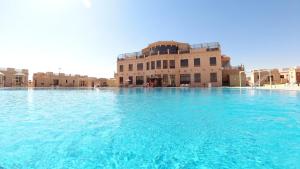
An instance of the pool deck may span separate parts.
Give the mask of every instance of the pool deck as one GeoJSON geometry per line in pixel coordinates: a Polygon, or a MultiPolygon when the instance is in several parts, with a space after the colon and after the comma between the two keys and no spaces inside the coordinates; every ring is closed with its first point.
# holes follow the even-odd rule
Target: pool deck
{"type": "Polygon", "coordinates": [[[275,85],[269,86],[271,85],[265,85],[267,86],[255,87],[229,87],[232,88],[236,88],[251,89],[256,89],[267,90],[265,89],[272,90],[283,90],[296,91],[300,91],[300,86],[296,86],[280,85],[275,85]]]}

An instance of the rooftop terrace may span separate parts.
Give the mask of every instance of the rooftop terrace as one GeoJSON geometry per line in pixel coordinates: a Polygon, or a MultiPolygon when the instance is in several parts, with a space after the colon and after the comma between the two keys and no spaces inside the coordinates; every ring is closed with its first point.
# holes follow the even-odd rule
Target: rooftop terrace
{"type": "Polygon", "coordinates": [[[156,42],[151,44],[146,48],[141,51],[137,52],[127,53],[121,54],[118,56],[118,60],[123,60],[131,58],[135,59],[144,58],[150,56],[156,55],[171,54],[181,54],[190,53],[194,50],[205,49],[208,51],[215,51],[220,49],[220,45],[218,42],[206,43],[196,44],[190,45],[185,43],[181,43],[173,41],[159,41],[161,42],[156,42]]]}

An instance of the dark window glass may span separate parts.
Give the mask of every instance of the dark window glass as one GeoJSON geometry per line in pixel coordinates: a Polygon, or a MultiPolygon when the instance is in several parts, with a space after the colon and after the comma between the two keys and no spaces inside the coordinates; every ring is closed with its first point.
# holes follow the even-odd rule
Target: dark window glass
{"type": "Polygon", "coordinates": [[[128,80],[129,78],[128,84],[133,84],[133,78],[134,77],[130,76],[129,76],[128,80]]]}
{"type": "Polygon", "coordinates": [[[177,54],[178,52],[178,48],[177,46],[165,45],[161,45],[151,48],[152,53],[153,55],[158,54],[158,52],[161,54],[168,54],[168,52],[171,54],[177,54]]]}
{"type": "Polygon", "coordinates": [[[210,73],[210,82],[217,82],[217,73],[210,73]]]}
{"type": "Polygon", "coordinates": [[[129,64],[128,66],[128,70],[131,71],[133,71],[133,64],[129,64]]]}
{"type": "Polygon", "coordinates": [[[161,69],[161,60],[157,60],[156,63],[156,69],[161,69]]]}
{"type": "Polygon", "coordinates": [[[199,73],[195,73],[194,76],[194,82],[201,82],[201,74],[199,73]]]}
{"type": "Polygon", "coordinates": [[[144,83],[144,76],[136,76],[136,85],[143,85],[144,83]]]}
{"type": "Polygon", "coordinates": [[[210,66],[216,66],[217,62],[216,57],[210,57],[210,66]]]}
{"type": "Polygon", "coordinates": [[[122,72],[123,72],[123,65],[120,65],[119,67],[119,71],[122,72]]]}
{"type": "Polygon", "coordinates": [[[163,60],[163,69],[168,69],[168,60],[163,60]]]}
{"type": "Polygon", "coordinates": [[[155,61],[151,61],[151,69],[155,69],[155,61]]]}
{"type": "Polygon", "coordinates": [[[174,69],[175,67],[175,60],[170,60],[169,63],[170,69],[174,69]]]}
{"type": "Polygon", "coordinates": [[[138,63],[137,65],[137,69],[138,71],[142,71],[143,69],[143,63],[138,63]]]}
{"type": "Polygon", "coordinates": [[[150,68],[150,63],[148,61],[146,64],[146,69],[149,70],[150,68]]]}
{"type": "Polygon", "coordinates": [[[180,77],[180,84],[190,84],[190,80],[191,78],[190,74],[181,74],[180,77]]]}
{"type": "Polygon", "coordinates": [[[119,83],[122,84],[123,84],[123,77],[119,77],[119,83]]]}
{"type": "Polygon", "coordinates": [[[200,67],[200,58],[195,58],[194,61],[194,67],[200,67]]]}
{"type": "Polygon", "coordinates": [[[188,67],[188,59],[182,59],[180,62],[181,67],[188,67]]]}

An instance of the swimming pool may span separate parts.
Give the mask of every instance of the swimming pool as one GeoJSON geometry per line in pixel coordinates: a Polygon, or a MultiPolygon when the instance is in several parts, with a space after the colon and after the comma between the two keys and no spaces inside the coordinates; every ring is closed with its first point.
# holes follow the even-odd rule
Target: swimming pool
{"type": "Polygon", "coordinates": [[[40,169],[55,168],[193,168],[300,168],[300,92],[290,91],[249,90],[229,89],[178,89],[174,88],[152,89],[135,88],[133,89],[74,90],[0,90],[0,169],[23,168],[36,168],[40,169]]]}

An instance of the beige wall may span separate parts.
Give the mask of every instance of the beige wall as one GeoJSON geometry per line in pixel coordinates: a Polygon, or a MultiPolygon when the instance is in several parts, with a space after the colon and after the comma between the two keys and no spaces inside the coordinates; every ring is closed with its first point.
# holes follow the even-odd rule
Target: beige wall
{"type": "MultiPolygon", "coordinates": [[[[128,84],[127,80],[128,80],[131,75],[133,78],[133,82],[132,86],[136,86],[136,76],[144,76],[144,83],[146,83],[146,77],[153,77],[156,75],[160,75],[162,78],[164,74],[169,76],[168,84],[163,84],[163,87],[171,83],[170,75],[175,75],[175,82],[176,86],[180,86],[180,74],[189,74],[191,82],[189,86],[208,86],[209,82],[214,86],[222,86],[222,70],[221,53],[220,48],[212,51],[208,51],[204,46],[203,48],[191,48],[188,53],[176,54],[163,54],[153,55],[146,57],[141,58],[133,57],[129,57],[122,59],[118,59],[117,64],[117,71],[116,80],[118,86],[128,84]],[[194,82],[194,73],[201,73],[201,82],[194,82]],[[210,73],[217,73],[217,82],[211,82],[210,80],[210,73]],[[182,59],[188,59],[188,67],[181,67],[180,63],[182,59]],[[217,63],[215,66],[210,66],[210,57],[216,57],[217,63]],[[194,58],[200,58],[200,67],[194,67],[194,58]],[[138,72],[137,68],[137,63],[143,63],[143,70],[138,72]],[[163,69],[163,60],[168,60],[168,69],[163,69]],[[175,60],[175,69],[170,69],[170,60],[175,60]],[[161,59],[161,68],[159,69],[156,68],[156,61],[161,59]],[[155,69],[151,69],[151,62],[155,60],[155,69]],[[129,72],[129,64],[133,64],[133,70],[129,72]],[[148,61],[150,64],[150,68],[148,71],[146,68],[148,61]],[[120,65],[123,65],[123,72],[120,71],[120,65]],[[120,77],[123,77],[123,84],[120,83],[120,77]]],[[[156,41],[155,45],[160,45],[160,43],[166,45],[169,43],[167,42],[163,42],[157,43],[156,41]]],[[[153,47],[153,44],[148,45],[153,47]]],[[[173,44],[174,42],[170,42],[173,44]]],[[[184,43],[180,43],[181,45],[184,43]]]]}
{"type": "Polygon", "coordinates": [[[107,86],[110,87],[117,87],[116,79],[114,78],[110,78],[112,79],[107,79],[107,86]]]}
{"type": "Polygon", "coordinates": [[[266,70],[268,69],[261,69],[259,70],[253,70],[251,73],[251,85],[259,85],[259,75],[260,77],[260,86],[262,86],[266,84],[270,84],[270,75],[272,78],[272,84],[281,84],[280,74],[278,69],[266,70]]]}
{"type": "Polygon", "coordinates": [[[244,68],[242,67],[230,67],[228,68],[223,68],[222,74],[223,86],[228,86],[233,87],[240,86],[246,86],[247,82],[246,74],[244,72],[244,68]]]}
{"type": "Polygon", "coordinates": [[[0,72],[0,87],[4,87],[4,74],[0,72]]]}
{"type": "Polygon", "coordinates": [[[36,87],[51,87],[55,86],[64,87],[92,87],[96,86],[100,83],[98,79],[93,77],[84,76],[76,75],[67,75],[63,73],[56,74],[52,72],[48,72],[46,73],[34,73],[33,78],[33,86],[36,87]]]}
{"type": "Polygon", "coordinates": [[[27,87],[28,85],[28,71],[27,69],[23,69],[7,68],[1,68],[0,71],[1,74],[2,72],[2,84],[0,84],[0,87],[27,87]]]}
{"type": "Polygon", "coordinates": [[[293,67],[295,68],[290,68],[289,71],[289,82],[292,84],[299,84],[300,82],[300,67],[293,67]]]}

